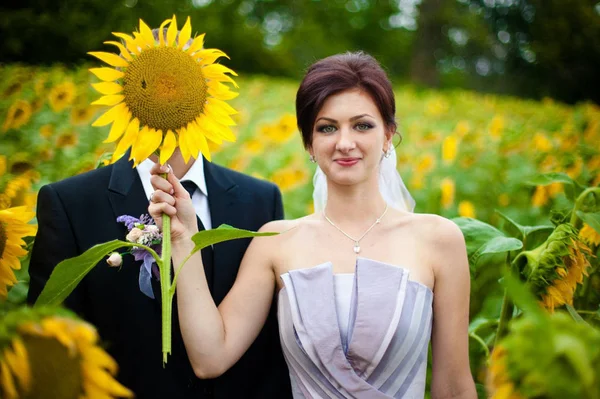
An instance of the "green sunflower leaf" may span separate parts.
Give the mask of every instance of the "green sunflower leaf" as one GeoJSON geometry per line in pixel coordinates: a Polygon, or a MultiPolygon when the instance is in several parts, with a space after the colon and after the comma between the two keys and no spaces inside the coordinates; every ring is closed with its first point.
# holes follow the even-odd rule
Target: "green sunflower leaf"
{"type": "Polygon", "coordinates": [[[505,223],[503,230],[510,236],[521,240],[526,248],[533,248],[545,241],[554,229],[554,226],[548,225],[527,226],[521,225],[508,216],[497,210],[495,212],[504,219],[505,223]]]}
{"type": "Polygon", "coordinates": [[[229,225],[223,224],[215,229],[201,231],[192,236],[192,240],[195,244],[195,246],[191,253],[192,254],[206,247],[222,242],[236,239],[278,235],[280,233],[272,232],[256,232],[235,228],[229,225]]]}
{"type": "Polygon", "coordinates": [[[119,240],[115,240],[101,244],[95,245],[79,256],[62,261],[55,267],[49,279],[35,304],[36,307],[42,305],[57,305],[63,302],[82,280],[101,260],[112,252],[120,248],[134,246],[131,243],[119,240]]]}

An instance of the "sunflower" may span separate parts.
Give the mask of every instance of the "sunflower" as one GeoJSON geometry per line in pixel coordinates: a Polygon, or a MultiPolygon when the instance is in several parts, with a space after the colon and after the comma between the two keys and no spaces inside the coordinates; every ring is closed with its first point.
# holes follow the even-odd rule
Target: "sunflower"
{"type": "Polygon", "coordinates": [[[94,106],[75,106],[71,112],[71,123],[75,125],[87,123],[95,114],[98,108],[94,106]]]}
{"type": "Polygon", "coordinates": [[[476,212],[474,204],[472,202],[464,200],[465,201],[461,201],[458,205],[458,212],[461,217],[465,217],[474,218],[476,217],[476,212]]]}
{"type": "Polygon", "coordinates": [[[0,155],[0,177],[1,177],[6,173],[7,167],[7,163],[6,156],[2,155],[0,155]]]}
{"type": "Polygon", "coordinates": [[[32,314],[35,310],[16,310],[9,321],[5,327],[11,333],[6,346],[0,350],[0,391],[6,399],[35,398],[96,398],[133,397],[133,393],[116,381],[113,377],[117,370],[117,364],[106,352],[97,345],[98,335],[95,329],[89,324],[71,317],[64,316],[60,313],[38,317],[32,314]]]}
{"type": "Polygon", "coordinates": [[[591,266],[588,257],[592,253],[587,246],[578,236],[572,225],[566,223],[558,226],[543,244],[533,250],[521,252],[515,259],[517,265],[527,280],[533,291],[540,299],[543,306],[553,312],[556,307],[573,303],[573,297],[578,284],[582,284],[584,276],[588,275],[587,269],[591,266]]]}
{"type": "Polygon", "coordinates": [[[50,106],[54,112],[59,112],[63,110],[71,104],[75,98],[76,92],[76,87],[74,83],[68,81],[57,85],[53,87],[50,91],[48,98],[50,106]]]}
{"type": "Polygon", "coordinates": [[[595,229],[584,223],[584,224],[579,233],[579,237],[585,242],[589,245],[596,247],[600,246],[600,234],[595,229]]]}
{"type": "Polygon", "coordinates": [[[117,47],[121,54],[94,52],[88,53],[115,68],[91,68],[91,72],[103,81],[92,86],[104,96],[91,104],[112,107],[91,125],[98,126],[112,125],[106,143],[118,141],[112,160],[116,161],[131,147],[130,158],[136,165],[160,149],[160,163],[166,163],[178,145],[186,162],[192,157],[197,157],[200,152],[210,161],[210,154],[207,139],[219,145],[223,140],[235,142],[235,137],[228,126],[236,125],[230,116],[237,112],[224,101],[237,97],[224,82],[235,83],[228,74],[236,76],[236,72],[214,61],[227,55],[218,49],[203,49],[204,34],[191,39],[191,25],[189,17],[179,33],[175,16],[162,22],[156,38],[150,28],[140,19],[139,32],[134,32],[132,36],[122,33],[113,34],[124,41],[124,45],[115,41],[105,42],[117,47]]]}
{"type": "Polygon", "coordinates": [[[445,164],[452,164],[456,158],[458,151],[458,142],[457,138],[453,135],[449,135],[443,140],[442,147],[442,159],[445,164]]]}
{"type": "Polygon", "coordinates": [[[22,206],[0,210],[0,297],[5,298],[7,295],[7,286],[14,285],[17,281],[13,271],[20,269],[21,265],[19,257],[26,255],[27,251],[21,247],[25,246],[24,237],[35,235],[37,227],[28,223],[34,216],[34,212],[28,211],[26,207],[22,206]]]}
{"type": "Polygon", "coordinates": [[[2,131],[6,131],[10,129],[17,129],[22,126],[28,122],[32,114],[32,109],[30,103],[24,100],[18,100],[12,104],[9,109],[7,115],[2,127],[2,131]]]}
{"type": "Polygon", "coordinates": [[[75,146],[78,142],[78,138],[77,134],[73,131],[69,131],[60,135],[57,139],[56,143],[56,147],[59,148],[67,148],[75,146]]]}
{"type": "Polygon", "coordinates": [[[441,204],[444,209],[450,208],[454,202],[455,190],[455,184],[453,180],[449,178],[445,178],[440,182],[441,196],[441,204]]]}

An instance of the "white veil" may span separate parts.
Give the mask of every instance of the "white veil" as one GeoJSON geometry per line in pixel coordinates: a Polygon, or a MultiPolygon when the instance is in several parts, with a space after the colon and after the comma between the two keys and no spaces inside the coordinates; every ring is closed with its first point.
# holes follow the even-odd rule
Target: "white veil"
{"type": "MultiPolygon", "coordinates": [[[[379,182],[379,189],[384,199],[390,207],[400,210],[411,212],[414,210],[415,202],[409,192],[396,168],[397,160],[395,149],[391,146],[391,154],[387,157],[383,157],[380,165],[379,182]]],[[[314,189],[313,194],[314,208],[315,212],[320,212],[324,210],[327,199],[327,178],[318,165],[313,178],[314,189]]]]}

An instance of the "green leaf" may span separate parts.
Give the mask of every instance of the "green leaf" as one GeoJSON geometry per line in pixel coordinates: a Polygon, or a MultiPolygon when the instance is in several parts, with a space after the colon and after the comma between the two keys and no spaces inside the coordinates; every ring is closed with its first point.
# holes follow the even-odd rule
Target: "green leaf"
{"type": "Polygon", "coordinates": [[[587,224],[592,228],[599,234],[600,234],[600,212],[592,213],[585,213],[581,211],[577,211],[577,215],[581,220],[587,224]]]}
{"type": "Polygon", "coordinates": [[[515,238],[506,237],[503,232],[488,224],[475,219],[467,218],[454,218],[453,220],[459,227],[464,234],[468,255],[471,265],[475,265],[483,254],[489,254],[506,252],[522,248],[522,242],[515,238]]]}
{"type": "Polygon", "coordinates": [[[272,232],[264,232],[260,233],[242,229],[238,229],[226,224],[222,224],[218,228],[214,229],[201,231],[192,236],[192,239],[195,244],[195,246],[191,253],[192,254],[210,245],[213,245],[222,242],[237,239],[264,236],[272,236],[277,235],[280,233],[272,232]]]}
{"type": "Polygon", "coordinates": [[[95,245],[79,256],[62,261],[56,266],[43,290],[37,300],[34,306],[47,305],[60,305],[76,287],[81,280],[106,256],[117,249],[123,247],[129,247],[134,246],[134,244],[119,240],[114,240],[106,243],[95,245]]]}
{"type": "Polygon", "coordinates": [[[542,309],[538,303],[538,301],[525,284],[509,273],[507,273],[503,278],[502,283],[505,287],[508,295],[515,305],[521,309],[531,317],[537,319],[539,323],[548,323],[548,316],[542,309]]]}
{"type": "Polygon", "coordinates": [[[485,254],[503,253],[521,249],[523,247],[523,243],[519,240],[512,237],[499,236],[493,238],[485,243],[475,252],[470,256],[470,261],[474,264],[476,264],[481,256],[485,254]]]}
{"type": "Polygon", "coordinates": [[[557,182],[573,185],[577,184],[571,177],[564,173],[556,172],[540,174],[530,178],[524,184],[537,186],[539,185],[543,186],[551,184],[557,182]]]}
{"type": "Polygon", "coordinates": [[[505,220],[504,230],[511,236],[520,239],[524,244],[525,242],[527,248],[535,247],[547,239],[554,229],[554,227],[550,225],[527,226],[521,225],[508,216],[497,210],[495,212],[505,220]]]}

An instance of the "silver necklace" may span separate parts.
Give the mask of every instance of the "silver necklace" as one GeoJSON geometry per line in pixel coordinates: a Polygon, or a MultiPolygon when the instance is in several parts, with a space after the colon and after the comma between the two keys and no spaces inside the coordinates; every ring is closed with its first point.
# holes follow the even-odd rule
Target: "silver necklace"
{"type": "Polygon", "coordinates": [[[324,209],[323,211],[323,215],[328,222],[334,227],[348,238],[354,242],[354,246],[353,249],[356,254],[359,254],[361,249],[360,242],[375,226],[380,223],[382,218],[384,217],[387,212],[388,208],[387,202],[385,208],[379,219],[378,217],[375,222],[364,232],[360,238],[356,239],[352,237],[345,232],[339,227],[330,220],[326,214],[324,209]]]}

